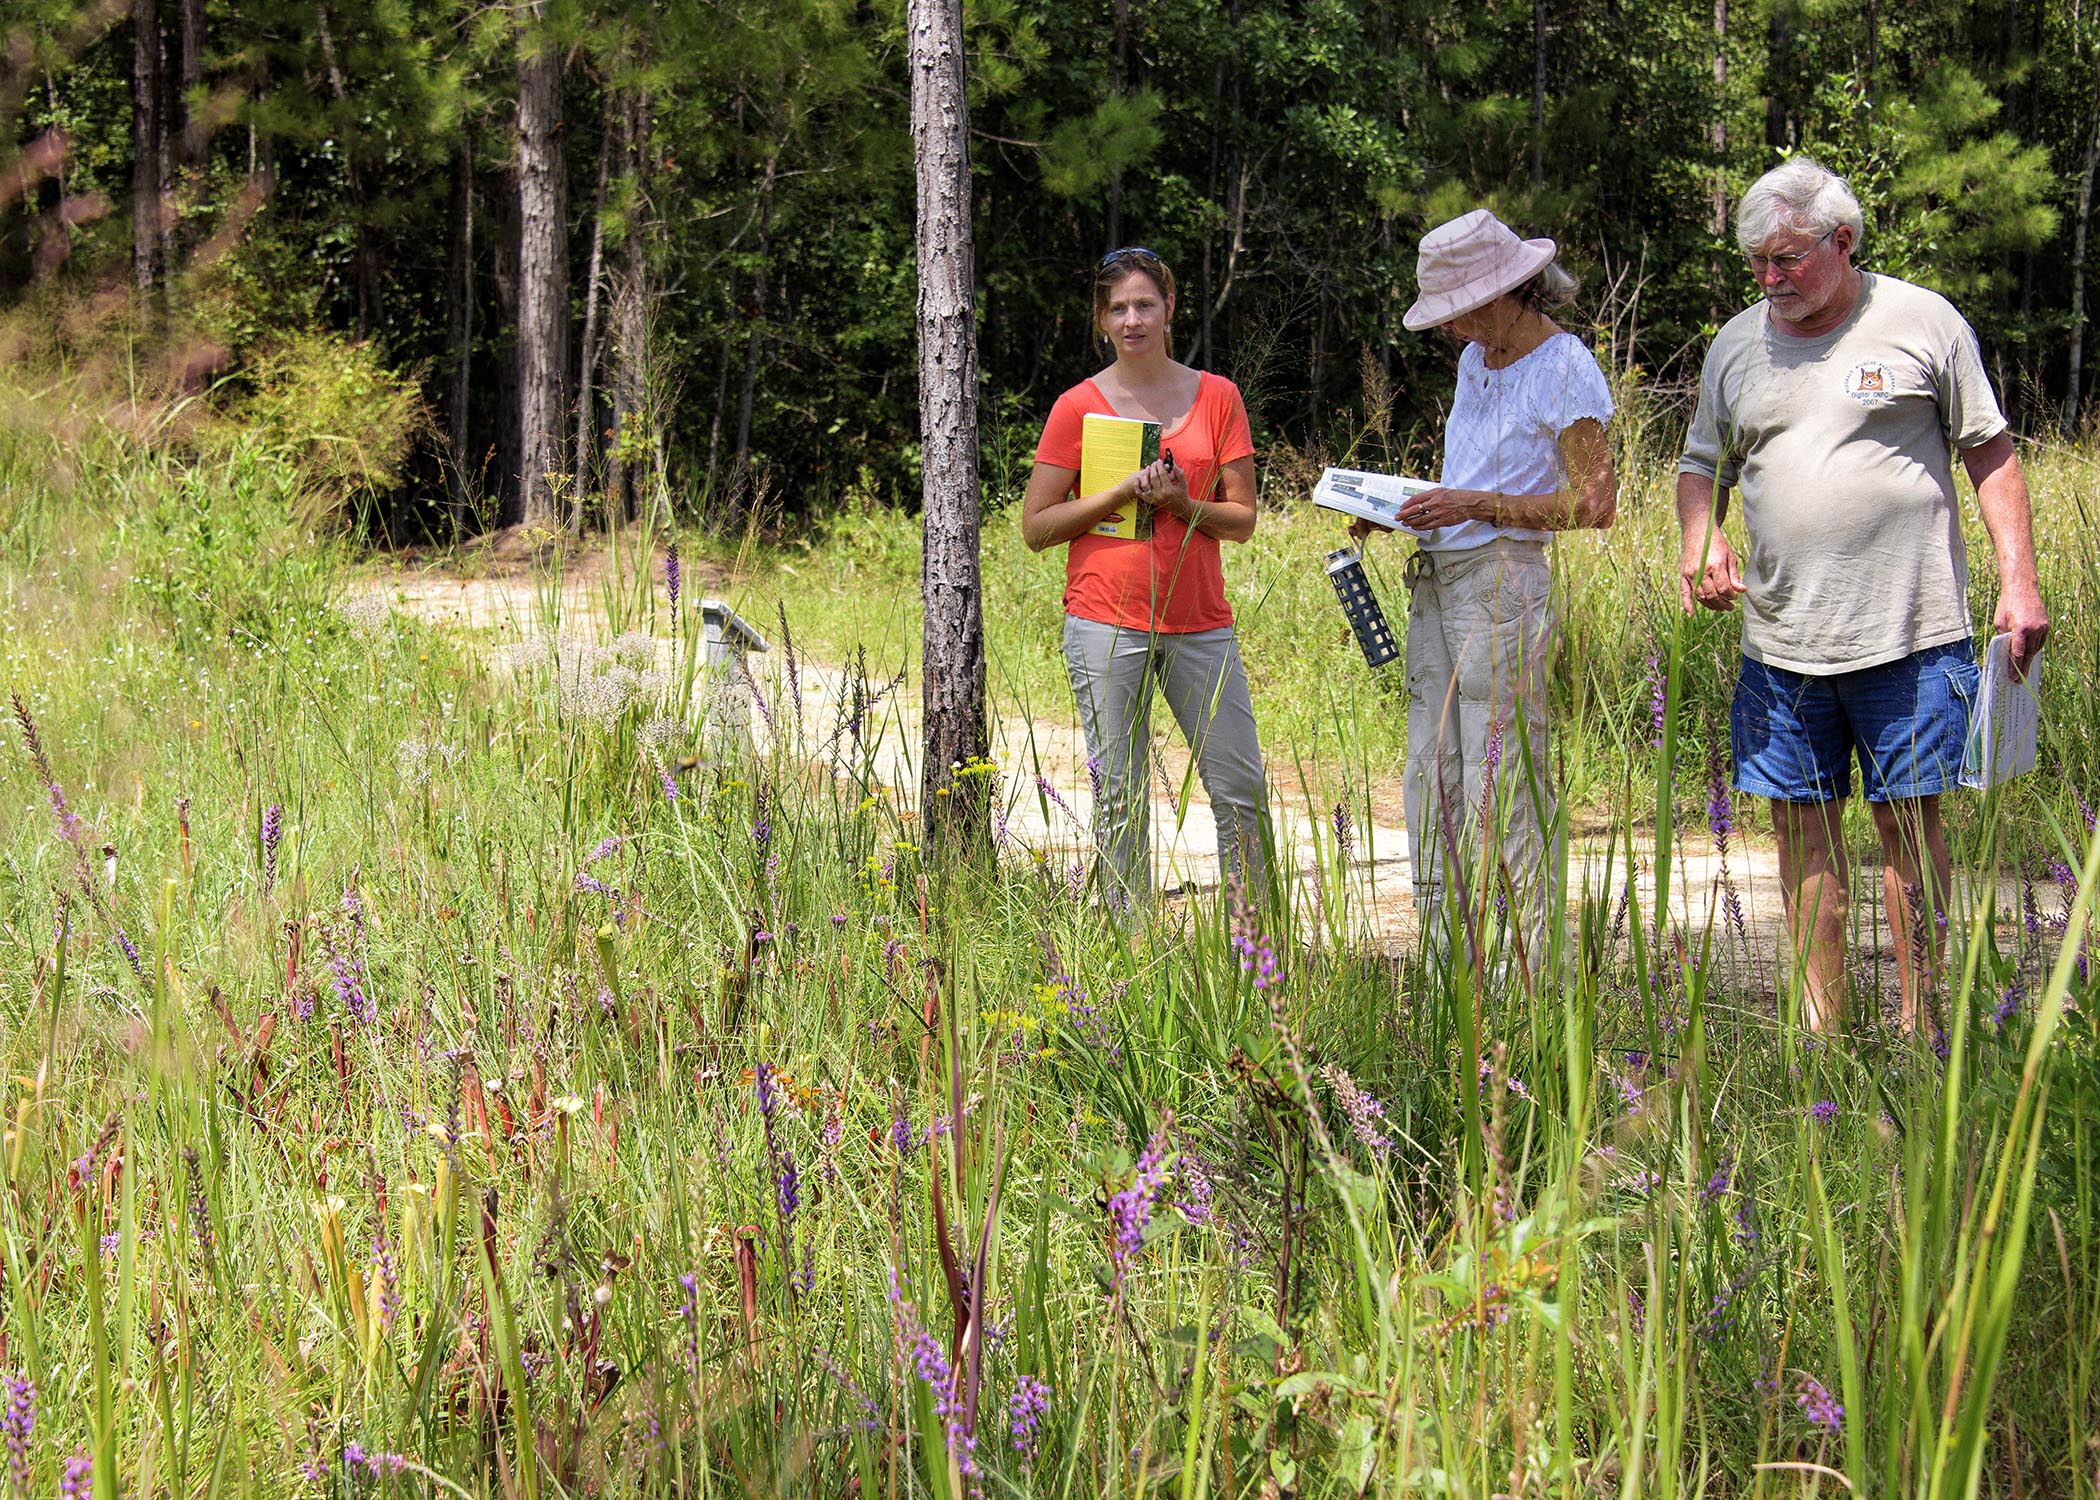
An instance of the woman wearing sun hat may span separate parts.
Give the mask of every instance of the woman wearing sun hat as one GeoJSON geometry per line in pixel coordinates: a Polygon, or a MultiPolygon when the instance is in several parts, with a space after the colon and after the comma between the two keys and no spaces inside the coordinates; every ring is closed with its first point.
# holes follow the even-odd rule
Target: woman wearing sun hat
{"type": "Polygon", "coordinates": [[[1438,487],[1409,499],[1399,514],[1419,542],[1405,572],[1410,594],[1407,638],[1408,752],[1404,789],[1418,918],[1434,944],[1442,943],[1441,898],[1454,873],[1477,891],[1482,873],[1469,858],[1483,811],[1499,834],[1499,862],[1488,870],[1489,890],[1524,911],[1527,940],[1542,937],[1553,799],[1548,777],[1545,675],[1557,637],[1545,543],[1555,530],[1610,526],[1616,511],[1616,478],[1604,429],[1614,410],[1607,381],[1587,347],[1553,320],[1576,290],[1550,239],[1521,239],[1489,211],[1480,208],[1430,230],[1418,249],[1419,297],[1403,319],[1410,331],[1444,327],[1463,342],[1438,487]]]}

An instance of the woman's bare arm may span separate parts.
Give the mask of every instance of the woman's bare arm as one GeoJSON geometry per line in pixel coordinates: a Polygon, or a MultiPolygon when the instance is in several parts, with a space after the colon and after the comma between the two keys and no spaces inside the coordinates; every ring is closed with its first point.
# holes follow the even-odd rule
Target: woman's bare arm
{"type": "Polygon", "coordinates": [[[1603,424],[1592,418],[1581,418],[1561,433],[1559,443],[1566,479],[1564,487],[1547,494],[1519,495],[1477,490],[1438,488],[1413,497],[1402,505],[1399,517],[1413,528],[1427,530],[1474,518],[1512,529],[1553,530],[1609,528],[1616,516],[1617,478],[1603,424]]]}
{"type": "Polygon", "coordinates": [[[1094,495],[1074,498],[1071,493],[1078,477],[1076,470],[1036,461],[1024,492],[1022,527],[1025,544],[1035,553],[1069,541],[1092,530],[1104,517],[1128,504],[1136,504],[1135,475],[1094,495]]]}
{"type": "Polygon", "coordinates": [[[1218,470],[1218,481],[1209,500],[1189,498],[1184,484],[1174,486],[1159,495],[1160,507],[1176,515],[1192,527],[1222,541],[1247,542],[1256,528],[1256,469],[1252,456],[1234,460],[1218,470]]]}

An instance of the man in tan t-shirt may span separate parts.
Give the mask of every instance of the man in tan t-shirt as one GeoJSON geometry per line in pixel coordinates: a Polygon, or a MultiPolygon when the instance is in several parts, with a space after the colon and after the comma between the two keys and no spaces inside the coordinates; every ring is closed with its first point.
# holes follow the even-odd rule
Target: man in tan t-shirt
{"type": "Polygon", "coordinates": [[[1995,630],[2010,635],[2015,671],[2023,675],[2046,639],[2049,620],[2038,593],[2026,484],[1969,324],[1937,293],[1851,265],[1864,228],[1859,204],[1842,178],[1800,156],[1761,177],[1738,205],[1738,239],[1766,296],[1725,326],[1708,352],[1678,482],[1682,606],[1728,610],[1744,598],[1743,662],[1730,713],[1737,790],[1772,799],[1782,886],[1809,1025],[1826,1030],[1842,1018],[1849,877],[1839,822],[1855,752],[1883,850],[1886,901],[1898,962],[1904,1027],[1913,1027],[1942,955],[1940,929],[1952,875],[1938,799],[1957,782],[1976,676],[1966,596],[1967,569],[1950,447],[1973,481],[2001,574],[1995,630]],[[1741,493],[1748,546],[1740,558],[1721,529],[1731,487],[1741,493]]]}

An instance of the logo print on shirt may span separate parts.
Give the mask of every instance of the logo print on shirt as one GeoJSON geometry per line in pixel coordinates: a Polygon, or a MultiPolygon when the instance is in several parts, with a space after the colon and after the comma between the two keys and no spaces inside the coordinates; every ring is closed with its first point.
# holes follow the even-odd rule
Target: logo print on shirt
{"type": "Polygon", "coordinates": [[[1876,409],[1888,406],[1894,402],[1893,382],[1886,364],[1876,361],[1868,361],[1855,366],[1845,377],[1845,392],[1864,408],[1876,409]]]}

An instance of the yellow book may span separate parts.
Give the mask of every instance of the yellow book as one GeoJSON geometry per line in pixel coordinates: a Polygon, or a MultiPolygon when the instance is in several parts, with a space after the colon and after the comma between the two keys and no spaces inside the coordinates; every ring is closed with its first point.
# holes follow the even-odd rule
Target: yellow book
{"type": "MultiPolygon", "coordinates": [[[[1079,495],[1092,496],[1117,484],[1159,458],[1162,428],[1159,422],[1090,413],[1083,417],[1082,454],[1079,495]]],[[[1093,527],[1093,534],[1148,541],[1153,530],[1153,506],[1138,501],[1106,516],[1093,527]]]]}

